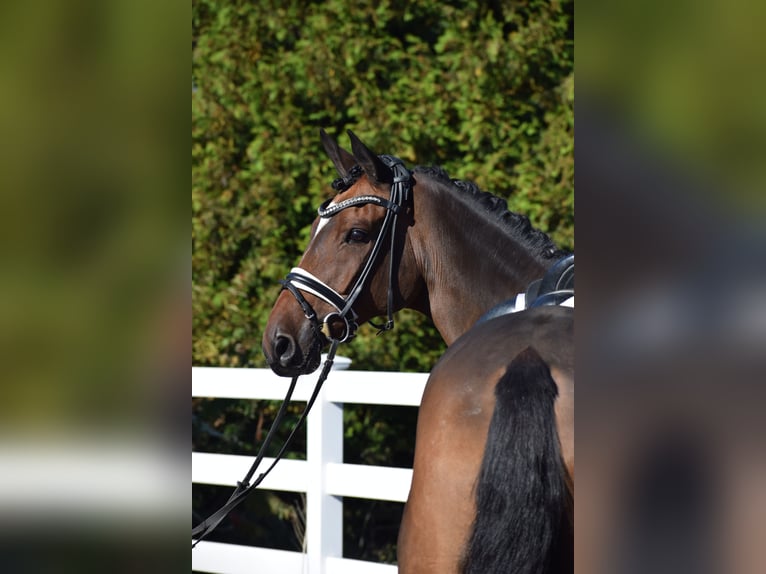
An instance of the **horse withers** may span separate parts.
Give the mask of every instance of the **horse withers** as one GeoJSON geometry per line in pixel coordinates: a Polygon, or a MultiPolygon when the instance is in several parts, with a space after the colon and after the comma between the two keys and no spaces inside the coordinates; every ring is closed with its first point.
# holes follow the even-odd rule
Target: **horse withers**
{"type": "Polygon", "coordinates": [[[478,321],[486,311],[524,291],[565,256],[546,235],[531,226],[527,217],[508,211],[504,201],[468,182],[453,180],[440,168],[418,166],[411,171],[396,157],[376,155],[351,132],[352,153],[347,152],[322,131],[322,142],[340,177],[332,183],[338,194],[321,206],[301,263],[288,274],[265,329],[262,350],[275,373],[291,376],[311,372],[319,366],[321,349],[332,340],[335,344],[352,337],[359,324],[385,314],[384,329],[391,328],[395,311],[408,307],[429,316],[449,347],[430,374],[419,410],[412,484],[399,534],[398,559],[400,573],[571,571],[574,457],[573,436],[573,312],[570,308],[543,306],[478,321]]]}

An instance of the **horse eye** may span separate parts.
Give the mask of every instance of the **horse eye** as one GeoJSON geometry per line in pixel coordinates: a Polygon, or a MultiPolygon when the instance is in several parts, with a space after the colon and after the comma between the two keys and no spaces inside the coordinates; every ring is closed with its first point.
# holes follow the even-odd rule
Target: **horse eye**
{"type": "Polygon", "coordinates": [[[350,243],[364,243],[368,242],[368,236],[367,232],[361,229],[354,228],[350,230],[345,240],[350,243]]]}

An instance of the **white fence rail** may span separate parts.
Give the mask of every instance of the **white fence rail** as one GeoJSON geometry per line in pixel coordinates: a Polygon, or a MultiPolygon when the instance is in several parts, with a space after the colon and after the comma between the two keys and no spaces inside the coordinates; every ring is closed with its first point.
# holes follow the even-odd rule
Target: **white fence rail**
{"type": "MultiPolygon", "coordinates": [[[[307,419],[307,460],[282,460],[264,481],[261,488],[306,493],[306,553],[203,541],[192,551],[192,568],[202,572],[233,574],[257,572],[261,574],[392,574],[397,571],[395,566],[342,558],[342,497],[404,502],[408,495],[412,473],[412,469],[343,464],[343,428],[342,409],[344,403],[419,406],[428,375],[423,373],[348,371],[332,371],[307,419]]],[[[282,400],[290,382],[266,369],[235,369],[194,367],[192,371],[192,396],[199,397],[282,400]]],[[[232,486],[244,476],[253,460],[251,456],[192,452],[192,482],[232,486]]],[[[318,373],[299,379],[292,400],[307,401],[318,378],[318,373]]],[[[267,468],[272,460],[264,459],[262,468],[267,468]]]]}

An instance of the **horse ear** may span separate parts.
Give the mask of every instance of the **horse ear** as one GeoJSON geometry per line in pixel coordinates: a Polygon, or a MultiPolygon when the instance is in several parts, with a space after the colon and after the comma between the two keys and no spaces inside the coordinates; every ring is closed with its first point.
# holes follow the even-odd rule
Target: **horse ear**
{"type": "Polygon", "coordinates": [[[320,136],[323,147],[329,157],[333,163],[340,177],[346,177],[351,168],[355,166],[357,162],[353,155],[344,149],[340,147],[336,141],[326,133],[324,129],[320,129],[320,136]]]}
{"type": "Polygon", "coordinates": [[[350,138],[352,147],[353,154],[356,160],[371,181],[375,183],[390,183],[394,180],[392,170],[381,161],[379,157],[363,144],[355,134],[350,130],[347,131],[350,138]]]}

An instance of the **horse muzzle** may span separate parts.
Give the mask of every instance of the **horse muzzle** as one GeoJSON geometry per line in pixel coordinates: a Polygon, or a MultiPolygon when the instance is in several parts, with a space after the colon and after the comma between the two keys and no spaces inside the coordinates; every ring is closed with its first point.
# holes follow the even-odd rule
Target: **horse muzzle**
{"type": "Polygon", "coordinates": [[[307,338],[303,329],[297,337],[277,327],[271,335],[265,335],[262,344],[263,352],[270,368],[279,376],[295,376],[308,374],[316,370],[320,364],[321,360],[320,352],[323,345],[316,340],[312,331],[307,338]]]}

